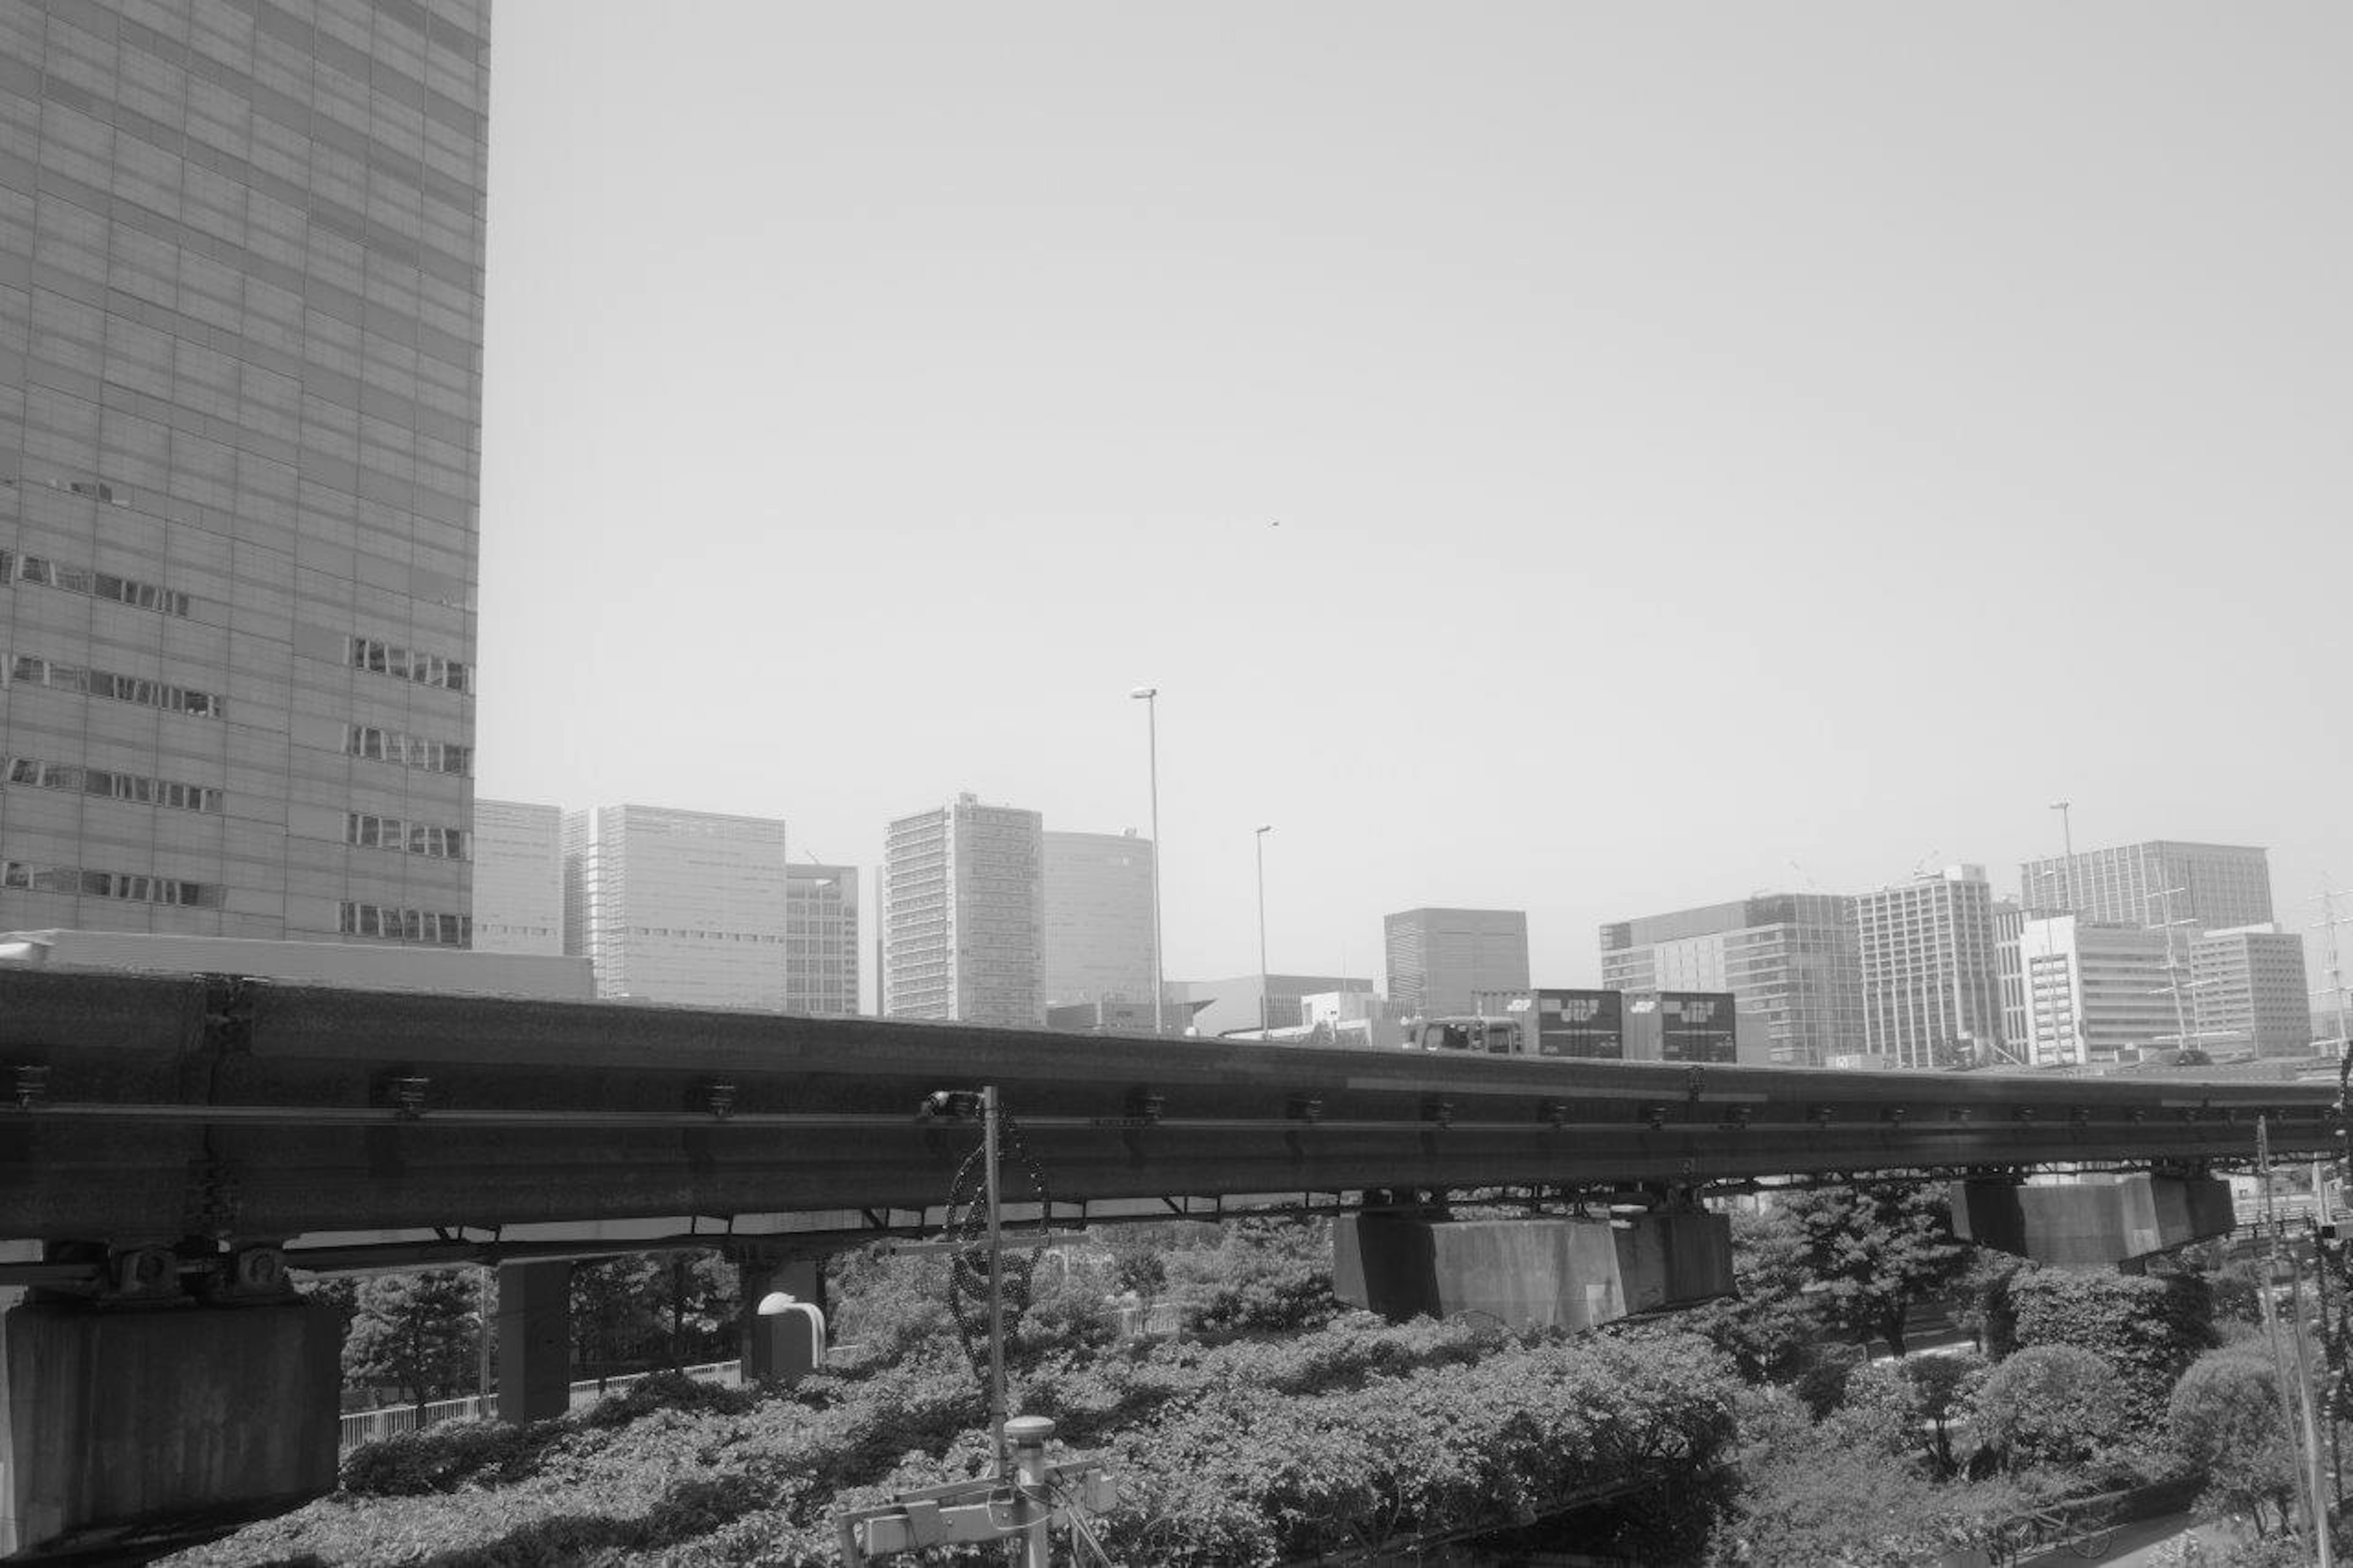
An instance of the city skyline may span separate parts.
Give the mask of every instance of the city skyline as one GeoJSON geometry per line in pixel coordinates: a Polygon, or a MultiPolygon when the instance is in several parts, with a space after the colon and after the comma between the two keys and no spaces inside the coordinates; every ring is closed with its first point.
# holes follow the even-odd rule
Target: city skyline
{"type": "Polygon", "coordinates": [[[1855,893],[1949,859],[2014,868],[2061,849],[2060,797],[2079,846],[2168,837],[2269,846],[2279,920],[2303,931],[2327,870],[2353,887],[2353,841],[2333,788],[2353,752],[2316,705],[2347,671],[2334,599],[2353,550],[2337,520],[2353,238],[2326,190],[2353,113],[2325,67],[2353,47],[2353,14],[2306,9],[2230,30],[2187,5],[1929,13],[1813,5],[1714,17],[1706,49],[1669,13],[1494,10],[1440,25],[1409,7],[934,14],[911,31],[879,15],[709,4],[717,55],[649,53],[634,7],[501,0],[487,325],[480,788],[506,799],[659,799],[684,808],[786,816],[829,859],[871,863],[892,813],[965,788],[1101,831],[1150,830],[1141,684],[1157,686],[1166,973],[1174,979],[1257,969],[1252,828],[1265,822],[1269,965],[1286,972],[1377,973],[1383,911],[1424,905],[1525,909],[1538,983],[1591,984],[1601,922],[1770,891],[1855,893]],[[549,607],[627,605],[623,635],[561,636],[549,607]],[[741,671],[759,671],[767,727],[743,722],[741,671]]]}

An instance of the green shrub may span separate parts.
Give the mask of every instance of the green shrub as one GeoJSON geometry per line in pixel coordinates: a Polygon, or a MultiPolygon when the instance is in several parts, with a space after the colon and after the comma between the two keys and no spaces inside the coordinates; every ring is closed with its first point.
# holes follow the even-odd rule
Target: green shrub
{"type": "Polygon", "coordinates": [[[2105,1458],[2125,1443],[2132,1418],[2130,1405],[2117,1375],[2105,1359],[2073,1344],[2046,1344],[2021,1349],[1989,1371],[1973,1404],[1972,1423],[1979,1441],[1995,1455],[2002,1468],[2010,1472],[2085,1467],[2105,1458]]]}
{"type": "Polygon", "coordinates": [[[2174,1382],[2191,1363],[2215,1344],[2211,1294],[2201,1279],[2192,1276],[2154,1277],[2043,1268],[2017,1277],[2010,1285],[2018,1342],[2022,1346],[2072,1345],[2100,1356],[2119,1375],[2132,1421],[2152,1431],[2162,1419],[2174,1382]]]}

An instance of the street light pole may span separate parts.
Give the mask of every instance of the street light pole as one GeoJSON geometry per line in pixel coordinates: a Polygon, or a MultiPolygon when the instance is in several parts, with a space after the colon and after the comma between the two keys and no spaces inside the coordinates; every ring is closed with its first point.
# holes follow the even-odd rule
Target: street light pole
{"type": "Polygon", "coordinates": [[[1261,963],[1261,990],[1260,1005],[1261,1038],[1270,1028],[1270,1008],[1265,906],[1264,867],[1264,837],[1271,828],[1271,824],[1259,826],[1254,831],[1257,864],[1257,889],[1259,942],[1261,963]]]}
{"type": "Polygon", "coordinates": [[[1130,691],[1130,698],[1146,701],[1151,811],[1150,823],[1153,848],[1151,866],[1151,886],[1153,910],[1152,948],[1154,990],[1153,1016],[1155,1037],[1164,1036],[1165,974],[1163,966],[1160,865],[1162,852],[1157,806],[1156,731],[1156,687],[1139,687],[1130,691]]]}
{"type": "Polygon", "coordinates": [[[2071,814],[2071,801],[2060,800],[2051,804],[2051,808],[2062,816],[2063,858],[2063,868],[2068,912],[2076,913],[2073,882],[2071,814]]]}

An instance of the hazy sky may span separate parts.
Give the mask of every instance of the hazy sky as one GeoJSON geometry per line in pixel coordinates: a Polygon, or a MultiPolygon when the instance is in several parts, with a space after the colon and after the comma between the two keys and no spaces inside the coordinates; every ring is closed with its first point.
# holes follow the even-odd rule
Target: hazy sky
{"type": "Polygon", "coordinates": [[[1380,915],[1420,903],[1526,908],[1537,984],[1590,984],[1598,922],[1777,889],[1853,891],[1968,859],[2014,892],[2020,858],[2058,850],[2063,795],[2082,847],[2163,836],[2268,845],[2283,921],[2315,920],[2325,868],[2353,888],[2347,584],[2353,574],[2353,8],[2335,4],[1609,5],[621,3],[497,0],[494,29],[479,731],[480,794],[576,805],[628,801],[786,817],[794,851],[872,867],[886,821],[970,790],[1076,830],[1146,823],[1145,711],[1128,689],[1158,685],[1167,973],[1199,978],[1257,970],[1251,828],[1265,821],[1271,966],[1380,974],[1380,915]]]}

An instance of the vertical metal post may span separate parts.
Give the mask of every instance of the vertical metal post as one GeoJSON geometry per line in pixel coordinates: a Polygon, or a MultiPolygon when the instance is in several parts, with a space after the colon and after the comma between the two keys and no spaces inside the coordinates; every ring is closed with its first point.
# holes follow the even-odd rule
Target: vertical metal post
{"type": "Polygon", "coordinates": [[[2274,1209],[2267,1117],[2258,1117],[2256,1131],[2261,1216],[2267,1241],[2267,1266],[2259,1301],[2270,1347],[2285,1438],[2298,1476],[2296,1493],[2299,1518],[2308,1536],[2318,1521],[2317,1500],[2310,1489],[2311,1473],[2305,1452],[2272,1292],[2280,1270],[2279,1230],[2274,1209]]]}
{"type": "Polygon", "coordinates": [[[1150,819],[1153,850],[1151,866],[1153,914],[1152,937],[1154,998],[1154,1025],[1155,1037],[1164,1036],[1165,975],[1162,931],[1161,866],[1163,858],[1157,803],[1156,729],[1156,688],[1136,688],[1129,696],[1146,700],[1150,791],[1150,819]]]}
{"type": "Polygon", "coordinates": [[[1019,1485],[1018,1556],[1018,1568],[1051,1568],[1050,1530],[1052,1510],[1044,1494],[1047,1479],[1046,1444],[1055,1427],[1050,1418],[1026,1415],[1006,1423],[1000,1429],[1003,1438],[1010,1444],[1015,1457],[1019,1485]]]}
{"type": "Polygon", "coordinates": [[[1263,846],[1265,834],[1271,830],[1271,825],[1258,826],[1254,833],[1257,869],[1257,904],[1261,968],[1260,1025],[1262,1037],[1271,1027],[1271,1000],[1269,994],[1269,983],[1266,933],[1263,846]]]}
{"type": "Polygon", "coordinates": [[[478,1304],[478,1394],[480,1415],[487,1418],[492,1414],[493,1372],[492,1317],[491,1309],[494,1272],[487,1263],[477,1268],[478,1304]]]}
{"type": "Polygon", "coordinates": [[[2300,1476],[2314,1520],[2317,1568],[2333,1568],[2333,1543],[2329,1538],[2328,1511],[2324,1503],[2323,1460],[2318,1426],[2316,1388],[2313,1380],[2303,1320],[2301,1261],[2296,1249],[2289,1249],[2291,1274],[2291,1341],[2295,1359],[2302,1412],[2305,1452],[2300,1476]]]}
{"type": "Polygon", "coordinates": [[[1005,1433],[1008,1405],[1004,1364],[1001,1215],[999,1173],[998,1090],[990,1084],[981,1089],[988,1248],[988,1298],[990,1348],[989,1419],[1000,1482],[1011,1474],[1005,1433]]]}

